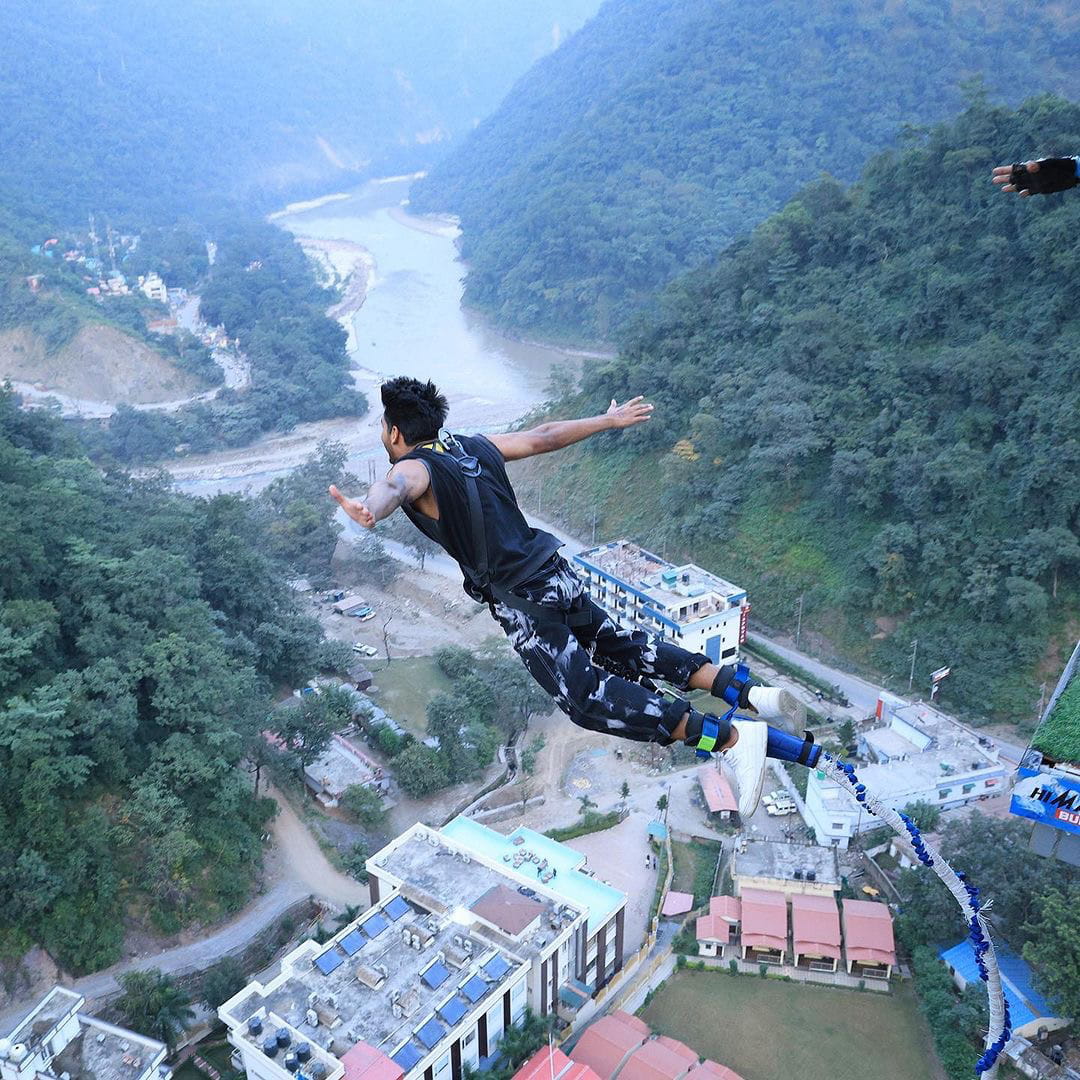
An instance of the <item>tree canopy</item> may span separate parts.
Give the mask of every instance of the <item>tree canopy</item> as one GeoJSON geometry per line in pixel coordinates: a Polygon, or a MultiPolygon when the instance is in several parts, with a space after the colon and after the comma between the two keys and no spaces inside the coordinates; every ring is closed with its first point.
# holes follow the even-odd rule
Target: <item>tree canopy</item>
{"type": "MultiPolygon", "coordinates": [[[[1074,83],[1077,25],[1061,9],[999,1],[974,3],[785,0],[609,0],[594,19],[557,51],[534,66],[488,119],[413,187],[414,208],[455,212],[463,221],[462,250],[469,267],[465,300],[515,330],[609,341],[627,316],[647,304],[662,285],[699,264],[781,206],[809,178],[824,172],[851,181],[870,155],[892,144],[903,124],[942,122],[961,106],[961,83],[979,75],[1010,104],[1041,89],[1069,93],[1074,83]]],[[[1047,145],[1050,133],[1041,133],[1023,155],[1047,145]]]]}
{"type": "Polygon", "coordinates": [[[256,798],[240,765],[248,746],[260,743],[273,687],[310,678],[317,664],[322,634],[316,622],[298,612],[285,570],[262,545],[259,518],[249,499],[227,495],[199,501],[176,495],[159,476],[144,480],[96,470],[80,455],[67,430],[46,414],[21,412],[10,393],[0,395],[0,527],[6,570],[0,578],[0,771],[7,779],[0,792],[0,931],[5,947],[42,943],[68,971],[94,970],[118,959],[126,912],[145,911],[159,928],[172,931],[193,918],[211,918],[236,910],[245,901],[262,855],[260,837],[274,804],[256,798]]]}
{"type": "Polygon", "coordinates": [[[678,280],[626,334],[618,359],[587,368],[582,393],[559,408],[595,410],[599,402],[643,393],[657,406],[651,423],[574,448],[556,461],[567,517],[581,529],[600,507],[606,528],[717,569],[748,588],[759,619],[786,629],[798,596],[805,595],[803,626],[820,626],[853,655],[906,685],[912,637],[919,638],[916,683],[928,690],[931,669],[952,666],[940,699],[979,714],[1031,719],[1038,697],[1032,670],[1076,599],[1080,568],[1074,543],[1080,521],[1080,446],[1073,421],[1080,412],[1080,325],[1071,298],[1079,267],[1080,198],[1007,199],[987,181],[991,163],[1022,158],[1040,146],[1080,146],[1080,107],[1046,95],[1014,112],[977,100],[955,121],[874,158],[851,188],[826,178],[809,184],[782,210],[700,270],[678,280]]]}

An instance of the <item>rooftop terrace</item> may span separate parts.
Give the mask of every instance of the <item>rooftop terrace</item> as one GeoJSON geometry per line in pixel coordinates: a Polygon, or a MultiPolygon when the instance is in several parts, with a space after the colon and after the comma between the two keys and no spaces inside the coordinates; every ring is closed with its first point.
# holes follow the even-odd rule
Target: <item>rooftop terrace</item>
{"type": "Polygon", "coordinates": [[[619,540],[582,552],[576,558],[645,594],[660,609],[667,611],[684,606],[689,598],[703,604],[693,618],[701,618],[740,603],[746,596],[745,590],[694,564],[673,565],[635,544],[619,540]]]}
{"type": "MultiPolygon", "coordinates": [[[[396,896],[343,929],[328,943],[307,942],[283,960],[281,972],[264,987],[254,984],[222,1008],[243,1025],[263,1008],[281,1019],[301,1037],[339,1058],[361,1041],[398,1060],[406,1072],[411,1067],[396,1054],[400,1044],[418,1044],[424,1055],[474,1007],[491,1002],[525,967],[523,960],[483,927],[468,928],[469,914],[459,909],[434,915],[396,896]]],[[[265,1031],[250,1034],[253,1044],[261,1047],[265,1031]]]]}
{"type": "Polygon", "coordinates": [[[590,876],[582,870],[587,858],[572,848],[534,830],[522,827],[507,836],[464,816],[459,816],[443,827],[439,832],[481,859],[499,866],[501,875],[522,883],[575,908],[588,911],[588,932],[594,935],[626,901],[625,893],[590,876]],[[545,880],[544,875],[552,870],[554,875],[545,880]]]}
{"type": "Polygon", "coordinates": [[[91,1017],[80,1015],[81,1031],[53,1060],[52,1073],[57,1076],[67,1073],[74,1080],[136,1080],[152,1067],[160,1054],[163,1058],[166,1048],[162,1043],[91,1017]]]}
{"type": "Polygon", "coordinates": [[[754,877],[771,878],[785,881],[812,880],[818,883],[839,886],[840,878],[838,857],[835,849],[809,845],[799,845],[767,840],[751,840],[745,842],[744,850],[735,852],[734,874],[738,877],[754,877]],[[812,879],[807,877],[808,871],[816,876],[812,879]]]}

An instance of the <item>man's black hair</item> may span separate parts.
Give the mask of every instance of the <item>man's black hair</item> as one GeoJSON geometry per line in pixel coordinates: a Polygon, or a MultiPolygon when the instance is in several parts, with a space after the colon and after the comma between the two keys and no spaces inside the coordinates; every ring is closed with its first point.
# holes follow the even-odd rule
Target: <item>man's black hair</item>
{"type": "Polygon", "coordinates": [[[431,381],[424,382],[407,376],[401,376],[384,382],[381,386],[381,396],[387,428],[397,427],[408,446],[436,438],[445,421],[448,411],[448,402],[431,381]]]}

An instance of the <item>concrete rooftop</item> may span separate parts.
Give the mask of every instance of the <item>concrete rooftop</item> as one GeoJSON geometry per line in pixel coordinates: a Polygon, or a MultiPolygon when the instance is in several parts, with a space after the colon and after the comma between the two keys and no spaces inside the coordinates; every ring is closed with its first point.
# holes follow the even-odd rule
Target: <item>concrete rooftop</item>
{"type": "Polygon", "coordinates": [[[161,1043],[80,1013],[80,1033],[53,1060],[52,1073],[57,1076],[67,1072],[73,1080],[135,1080],[143,1075],[158,1055],[166,1048],[161,1043]]]}
{"type": "Polygon", "coordinates": [[[816,873],[816,884],[840,884],[839,862],[835,849],[811,845],[800,845],[767,840],[751,840],[746,842],[744,851],[736,851],[733,875],[737,877],[749,876],[795,881],[795,870],[799,871],[805,879],[807,869],[816,873]]]}

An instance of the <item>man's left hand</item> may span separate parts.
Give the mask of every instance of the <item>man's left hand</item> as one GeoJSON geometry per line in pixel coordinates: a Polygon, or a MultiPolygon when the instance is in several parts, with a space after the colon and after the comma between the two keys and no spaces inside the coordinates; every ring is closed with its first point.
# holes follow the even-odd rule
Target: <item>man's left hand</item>
{"type": "Polygon", "coordinates": [[[644,402],[643,396],[638,396],[619,406],[613,398],[606,415],[611,418],[612,426],[616,428],[624,428],[650,420],[654,405],[644,402]]]}

